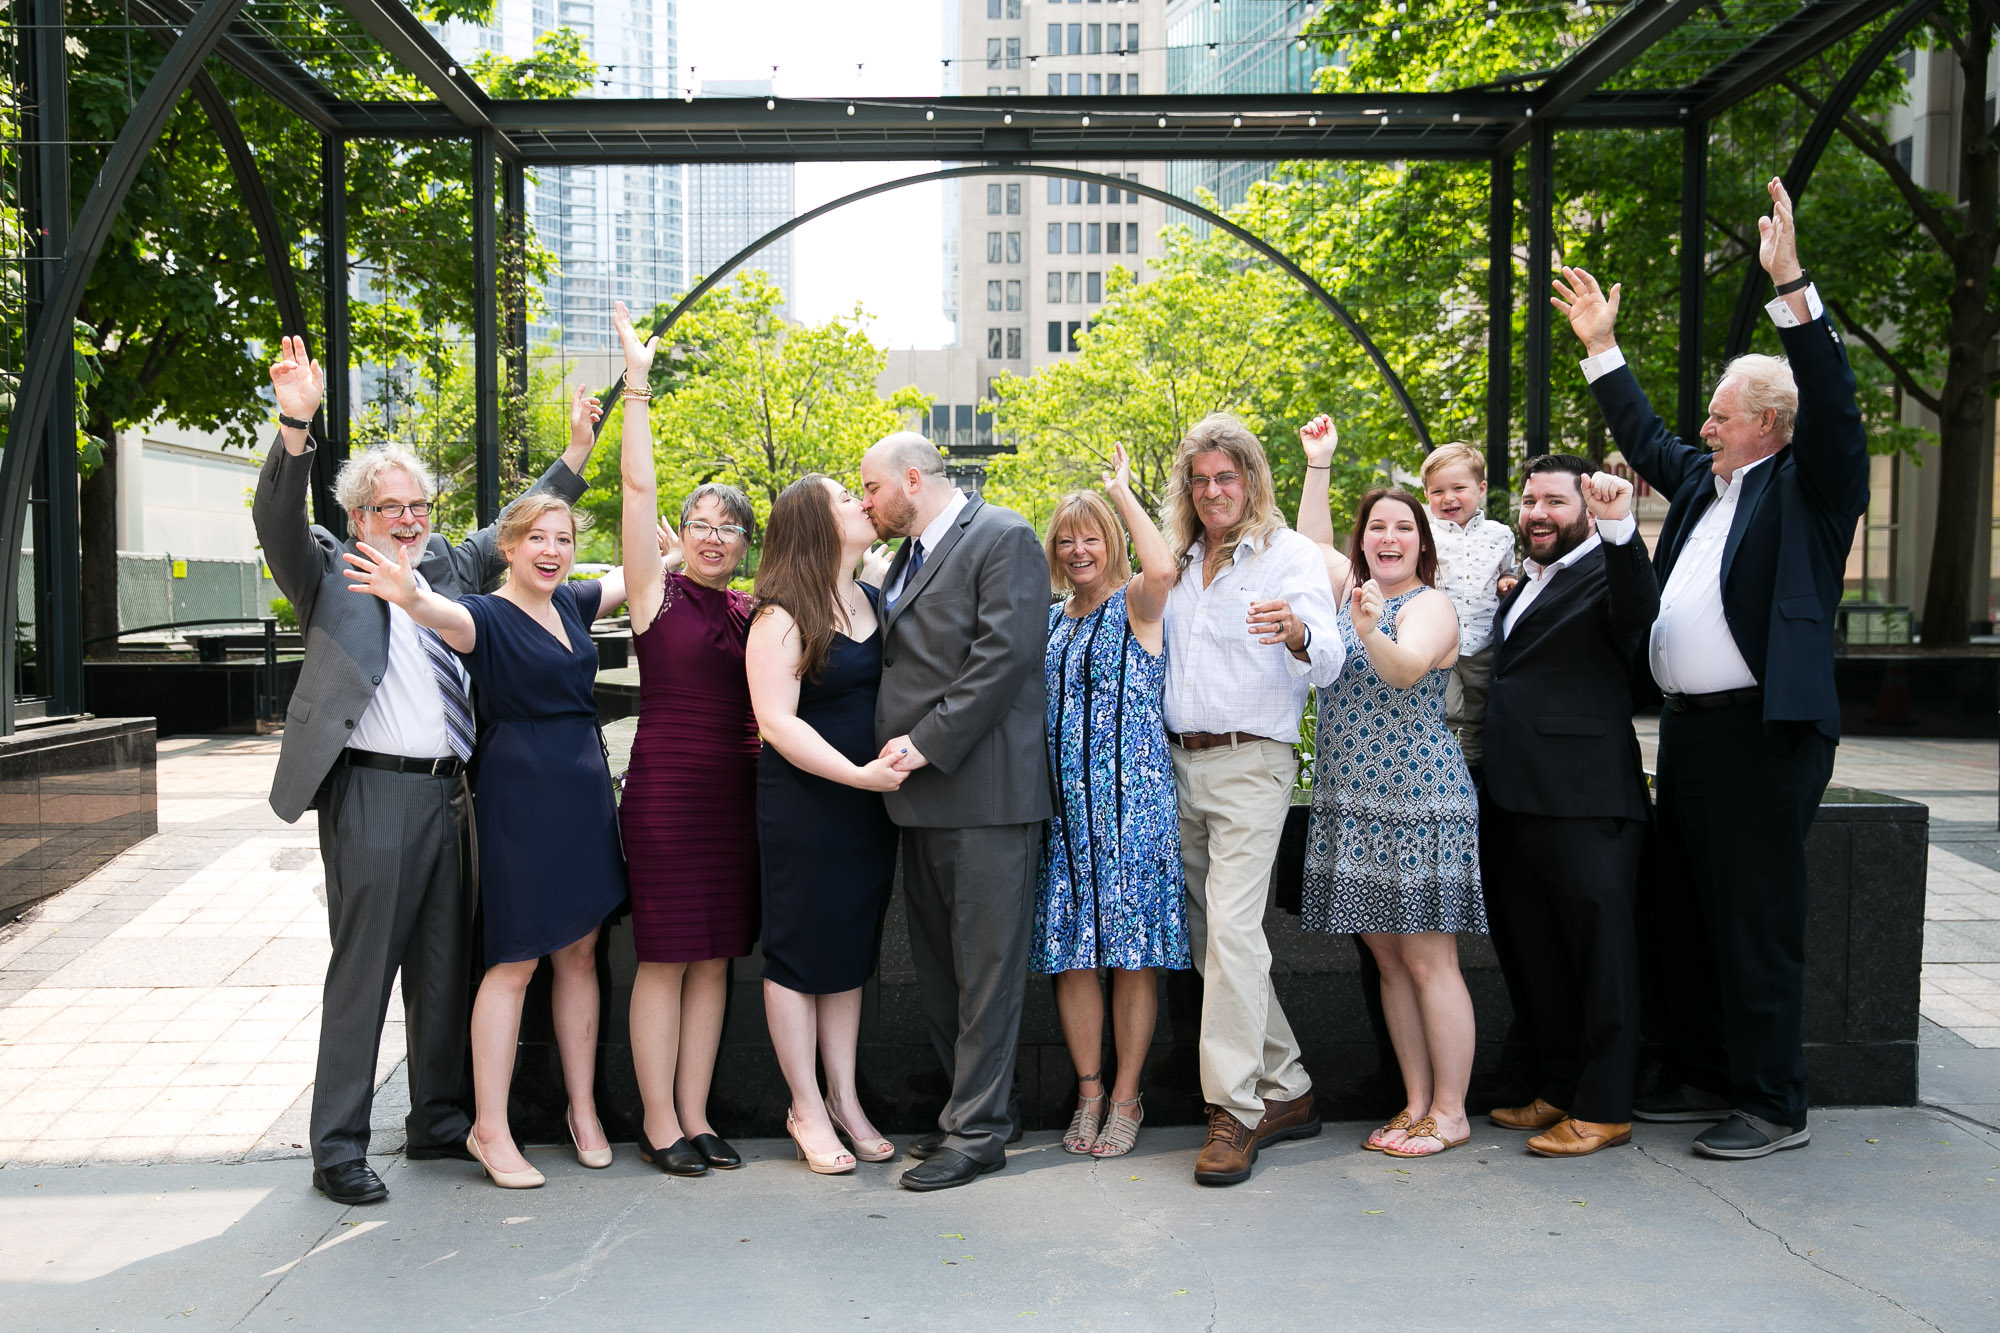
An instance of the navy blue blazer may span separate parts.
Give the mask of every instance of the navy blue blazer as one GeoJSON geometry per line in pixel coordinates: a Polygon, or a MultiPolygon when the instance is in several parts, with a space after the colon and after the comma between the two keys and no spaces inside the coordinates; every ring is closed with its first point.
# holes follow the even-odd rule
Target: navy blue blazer
{"type": "MultiPolygon", "coordinates": [[[[1840,714],[1833,676],[1834,610],[1841,597],[1847,555],[1868,500],[1867,440],[1855,397],[1855,381],[1840,338],[1827,317],[1779,333],[1800,394],[1792,442],[1746,476],[1725,546],[1721,570],[1724,612],[1733,640],[1764,692],[1765,722],[1805,722],[1837,740],[1840,714]]],[[[1648,484],[1672,501],[1654,556],[1662,589],[1697,519],[1717,497],[1708,452],[1671,435],[1627,366],[1599,377],[1591,387],[1623,457],[1648,484]]],[[[1655,694],[1649,670],[1640,683],[1655,694]]]]}

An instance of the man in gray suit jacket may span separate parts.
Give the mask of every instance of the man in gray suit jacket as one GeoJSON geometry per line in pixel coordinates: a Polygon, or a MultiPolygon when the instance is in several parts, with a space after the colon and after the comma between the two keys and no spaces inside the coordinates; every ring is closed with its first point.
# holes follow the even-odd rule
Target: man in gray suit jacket
{"type": "MultiPolygon", "coordinates": [[[[454,547],[429,530],[430,479],[416,457],[395,446],[370,450],[344,463],[335,487],[354,536],[347,544],[306,519],[306,496],[315,445],[306,431],[323,394],[323,375],[300,339],[287,338],[271,373],[282,429],[257,479],[252,516],[272,578],[296,609],[306,644],[302,670],[288,708],[270,804],[288,822],[317,809],[332,949],[325,985],[310,1132],[315,1187],[343,1204],[374,1202],[388,1193],[366,1161],[375,1070],[390,990],[400,967],[406,1016],[410,1100],[406,1153],[409,1158],[467,1157],[464,1061],[475,901],[470,795],[463,773],[474,739],[468,677],[443,643],[387,602],[349,592],[343,556],[362,540],[382,552],[421,551],[418,578],[446,597],[480,591],[505,570],[490,526],[454,547]]],[[[592,446],[589,401],[578,394],[570,447],[536,484],[573,502],[586,490],[580,473],[592,446]]]]}
{"type": "Polygon", "coordinates": [[[952,1088],[937,1131],[910,1147],[919,1164],[900,1177],[902,1186],[919,1192],[954,1187],[1001,1168],[1014,1127],[1010,1107],[1043,823],[1050,814],[1043,663],[1051,585],[1035,530],[1019,515],[957,492],[934,445],[907,431],[878,441],[861,461],[865,508],[882,537],[907,536],[884,582],[884,666],[876,713],[876,733],[910,778],[884,798],[892,820],[903,828],[904,887],[915,968],[933,1043],[952,1088]]]}

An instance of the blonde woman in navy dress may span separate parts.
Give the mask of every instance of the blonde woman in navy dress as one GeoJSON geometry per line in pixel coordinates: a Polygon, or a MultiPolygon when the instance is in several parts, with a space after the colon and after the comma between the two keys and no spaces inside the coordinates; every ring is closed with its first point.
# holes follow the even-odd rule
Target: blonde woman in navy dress
{"type": "Polygon", "coordinates": [[[593,1093],[599,1009],[595,947],[600,926],[625,901],[626,885],[610,776],[599,742],[594,687],[598,659],[588,634],[592,619],[625,601],[624,572],[616,568],[600,579],[568,582],[577,538],[575,512],[561,498],[538,492],[512,504],[496,524],[497,545],[509,568],[501,591],[449,600],[423,587],[404,553],[394,561],[364,543],[349,556],[351,589],[398,604],[435,640],[460,655],[477,691],[479,771],[474,796],[486,965],[470,1018],[476,1116],[465,1146],[497,1186],[530,1189],[545,1182],[514,1142],[506,1115],[525,990],[544,956],[554,966],[553,1017],[577,1158],[586,1167],[610,1166],[612,1154],[596,1112],[593,1093]]]}
{"type": "Polygon", "coordinates": [[[1156,1024],[1156,969],[1190,966],[1177,799],[1161,714],[1165,672],[1164,609],[1179,569],[1164,539],[1131,491],[1129,462],[1120,447],[1102,485],[1119,513],[1093,492],[1076,492],[1062,499],[1050,521],[1045,546],[1053,583],[1069,596],[1051,610],[1046,662],[1049,761],[1057,799],[1047,830],[1040,878],[1031,970],[1054,975],[1059,1017],[1079,1079],[1079,1104],[1063,1140],[1068,1152],[1114,1158],[1132,1150],[1143,1115],[1139,1084],[1156,1024]],[[1108,1099],[1101,1075],[1105,1011],[1099,968],[1110,969],[1116,1080],[1108,1099]],[[1130,530],[1144,569],[1133,574],[1119,517],[1130,530]]]}

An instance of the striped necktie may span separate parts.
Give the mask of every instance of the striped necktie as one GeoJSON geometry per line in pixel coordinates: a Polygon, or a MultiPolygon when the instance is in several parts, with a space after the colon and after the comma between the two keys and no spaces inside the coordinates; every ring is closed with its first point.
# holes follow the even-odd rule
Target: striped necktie
{"type": "Polygon", "coordinates": [[[430,665],[440,695],[450,748],[461,762],[468,762],[472,754],[476,732],[472,708],[455,654],[433,630],[419,624],[416,628],[430,665]]]}

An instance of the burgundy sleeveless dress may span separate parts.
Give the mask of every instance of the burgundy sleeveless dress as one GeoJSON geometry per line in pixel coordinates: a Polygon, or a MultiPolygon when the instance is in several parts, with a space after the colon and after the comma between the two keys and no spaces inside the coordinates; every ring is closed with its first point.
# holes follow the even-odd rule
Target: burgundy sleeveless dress
{"type": "Polygon", "coordinates": [[[740,592],[712,589],[677,573],[668,575],[669,603],[634,642],[640,670],[641,707],[620,806],[637,957],[640,962],[687,962],[748,955],[757,937],[759,892],[755,794],[760,741],[747,686],[743,655],[754,603],[740,592]]]}

